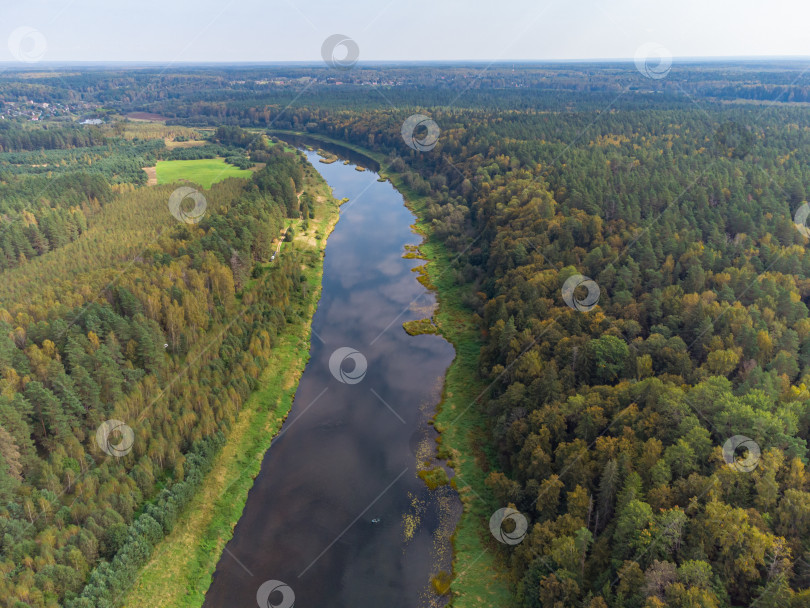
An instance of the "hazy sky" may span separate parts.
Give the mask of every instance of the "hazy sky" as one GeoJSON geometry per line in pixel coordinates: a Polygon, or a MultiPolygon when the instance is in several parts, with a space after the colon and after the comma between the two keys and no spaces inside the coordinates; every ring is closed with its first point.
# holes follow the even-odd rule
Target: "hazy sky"
{"type": "Polygon", "coordinates": [[[11,49],[31,27],[41,34],[23,39],[43,61],[265,61],[320,60],[321,44],[328,35],[339,33],[354,38],[360,50],[360,60],[472,60],[632,58],[641,45],[657,42],[677,57],[704,56],[810,55],[810,3],[806,0],[687,0],[668,2],[657,0],[329,0],[37,0],[0,0],[0,61],[12,61],[15,56],[11,49]]]}

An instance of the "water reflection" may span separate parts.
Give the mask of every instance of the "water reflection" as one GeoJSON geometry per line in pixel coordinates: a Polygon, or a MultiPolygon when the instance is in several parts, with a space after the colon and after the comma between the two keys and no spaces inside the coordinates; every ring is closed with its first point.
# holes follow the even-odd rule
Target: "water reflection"
{"type": "MultiPolygon", "coordinates": [[[[427,422],[440,395],[442,377],[453,356],[452,346],[436,335],[408,336],[401,327],[404,321],[422,318],[435,301],[410,270],[421,262],[402,258],[405,246],[418,244],[420,238],[409,229],[415,218],[404,206],[401,194],[371,171],[357,172],[353,165],[319,163],[315,152],[306,155],[333,188],[336,198],[350,198],[326,247],[322,296],[312,326],[323,341],[313,338],[310,361],[302,377],[292,409],[279,437],[267,452],[241,518],[219,562],[204,606],[255,606],[257,589],[266,580],[284,581],[294,591],[296,607],[409,608],[430,604],[429,577],[440,569],[449,570],[448,503],[455,499],[448,487],[430,493],[416,474],[416,446],[429,440],[427,422]],[[357,383],[342,382],[329,368],[330,356],[340,347],[350,347],[361,353],[367,363],[366,375],[357,383]]],[[[351,375],[352,363],[346,361],[344,371],[351,375]]]]}

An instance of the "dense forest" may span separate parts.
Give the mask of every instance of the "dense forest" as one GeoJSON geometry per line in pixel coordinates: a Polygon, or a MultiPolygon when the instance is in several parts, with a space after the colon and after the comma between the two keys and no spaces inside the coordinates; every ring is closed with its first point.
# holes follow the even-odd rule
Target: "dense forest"
{"type": "MultiPolygon", "coordinates": [[[[301,158],[265,145],[266,166],[249,181],[231,180],[213,186],[205,216],[196,224],[177,222],[166,205],[173,187],[115,189],[106,173],[74,171],[50,178],[52,191],[32,200],[24,195],[41,184],[32,176],[4,184],[14,195],[3,199],[6,219],[18,212],[24,223],[4,222],[7,259],[20,261],[38,254],[37,262],[11,270],[0,298],[0,529],[1,606],[115,606],[158,541],[171,530],[178,514],[188,503],[245,399],[251,393],[277,337],[301,299],[300,261],[294,253],[265,268],[285,216],[297,210],[297,195],[304,182],[301,158]],[[98,429],[109,419],[126,421],[133,439],[120,454],[98,442],[98,429]],[[91,226],[86,223],[83,207],[93,209],[91,226]],[[40,250],[30,253],[27,242],[41,243],[40,250]]],[[[125,446],[127,436],[112,430],[107,446],[125,446]]]]}
{"type": "Polygon", "coordinates": [[[430,115],[443,129],[438,145],[428,154],[406,147],[397,129],[407,112],[305,112],[314,130],[389,154],[389,169],[404,172],[408,187],[429,198],[426,215],[433,225],[432,236],[454,251],[456,280],[468,288],[468,305],[479,318],[483,342],[479,372],[492,386],[482,407],[491,421],[491,441],[497,455],[487,481],[498,506],[514,506],[532,521],[524,542],[500,549],[512,570],[521,606],[655,607],[804,606],[810,601],[810,495],[806,468],[810,412],[810,330],[807,238],[793,222],[809,188],[810,123],[805,109],[704,106],[696,110],[690,103],[680,110],[491,115],[484,111],[433,108],[430,115]],[[593,280],[601,293],[597,305],[580,310],[565,304],[563,286],[575,274],[593,280]],[[724,445],[735,435],[752,438],[762,452],[753,471],[724,454],[724,445]]]}
{"type": "Polygon", "coordinates": [[[160,141],[126,141],[112,133],[79,135],[63,125],[48,136],[0,131],[0,213],[0,271],[41,283],[0,285],[0,474],[3,588],[0,604],[8,606],[108,606],[128,583],[199,481],[227,423],[236,415],[298,290],[296,261],[284,261],[239,300],[256,262],[266,259],[283,216],[298,213],[299,161],[235,126],[297,130],[342,140],[385,155],[382,171],[401,174],[411,195],[424,197],[431,238],[453,254],[451,271],[480,330],[479,375],[491,388],[477,404],[488,420],[488,443],[480,457],[493,510],[511,505],[530,521],[527,537],[511,547],[488,540],[507,568],[520,607],[651,608],[794,608],[810,605],[810,474],[806,471],[810,433],[810,258],[807,231],[793,221],[810,192],[809,90],[790,63],[738,67],[733,64],[676,66],[668,79],[652,82],[622,65],[496,66],[480,78],[476,66],[362,67],[345,74],[339,87],[328,70],[303,68],[202,68],[163,75],[93,71],[63,78],[3,79],[0,99],[91,103],[101,110],[158,112],[175,124],[219,127],[204,148],[164,150],[160,141]],[[163,209],[170,190],[133,189],[117,147],[131,151],[133,163],[210,153],[268,163],[248,187],[233,181],[215,186],[216,204],[199,225],[158,226],[150,214],[129,215],[120,207],[136,202],[163,209]],[[94,232],[122,217],[141,224],[139,238],[155,235],[155,243],[116,279],[124,257],[94,232]],[[103,419],[137,420],[133,452],[117,460],[99,451],[92,436],[103,419]],[[416,111],[430,115],[442,130],[436,148],[420,153],[402,141],[401,124],[416,111]],[[44,155],[59,167],[98,154],[98,169],[41,174],[27,155],[44,155]],[[740,435],[751,439],[760,450],[754,467],[741,466],[724,446],[740,435]],[[598,285],[599,302],[583,307],[584,286],[566,298],[562,287],[569,278],[598,285]],[[59,194],[31,199],[45,179],[59,194]],[[166,384],[182,368],[181,381],[166,384]]]}

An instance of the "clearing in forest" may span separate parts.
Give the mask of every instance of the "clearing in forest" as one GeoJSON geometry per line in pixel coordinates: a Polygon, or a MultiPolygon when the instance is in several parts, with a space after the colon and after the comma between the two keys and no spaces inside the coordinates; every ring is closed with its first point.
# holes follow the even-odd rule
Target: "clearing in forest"
{"type": "Polygon", "coordinates": [[[253,171],[240,169],[227,163],[221,158],[214,159],[159,161],[156,168],[158,184],[167,184],[183,180],[195,183],[207,189],[213,184],[231,177],[248,178],[252,175],[253,171]]]}

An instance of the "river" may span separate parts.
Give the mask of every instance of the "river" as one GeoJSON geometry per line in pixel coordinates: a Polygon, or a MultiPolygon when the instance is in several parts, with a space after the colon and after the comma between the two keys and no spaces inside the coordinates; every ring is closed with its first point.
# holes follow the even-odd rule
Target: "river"
{"type": "Polygon", "coordinates": [[[453,347],[438,335],[408,336],[401,323],[431,316],[435,297],[421,285],[412,269],[424,262],[403,258],[406,245],[417,245],[421,239],[409,226],[416,220],[391,182],[380,182],[374,170],[357,171],[355,163],[320,163],[318,154],[309,150],[305,155],[332,188],[336,198],[348,198],[325,250],[322,298],[314,315],[310,359],[302,376],[290,414],[266,454],[238,524],[219,561],[205,601],[205,607],[257,606],[270,607],[297,608],[414,608],[443,604],[430,589],[430,577],[440,570],[450,571],[451,549],[449,539],[459,509],[457,496],[447,485],[430,492],[416,473],[433,445],[434,432],[428,423],[440,398],[444,374],[454,355],[453,347]]]}

